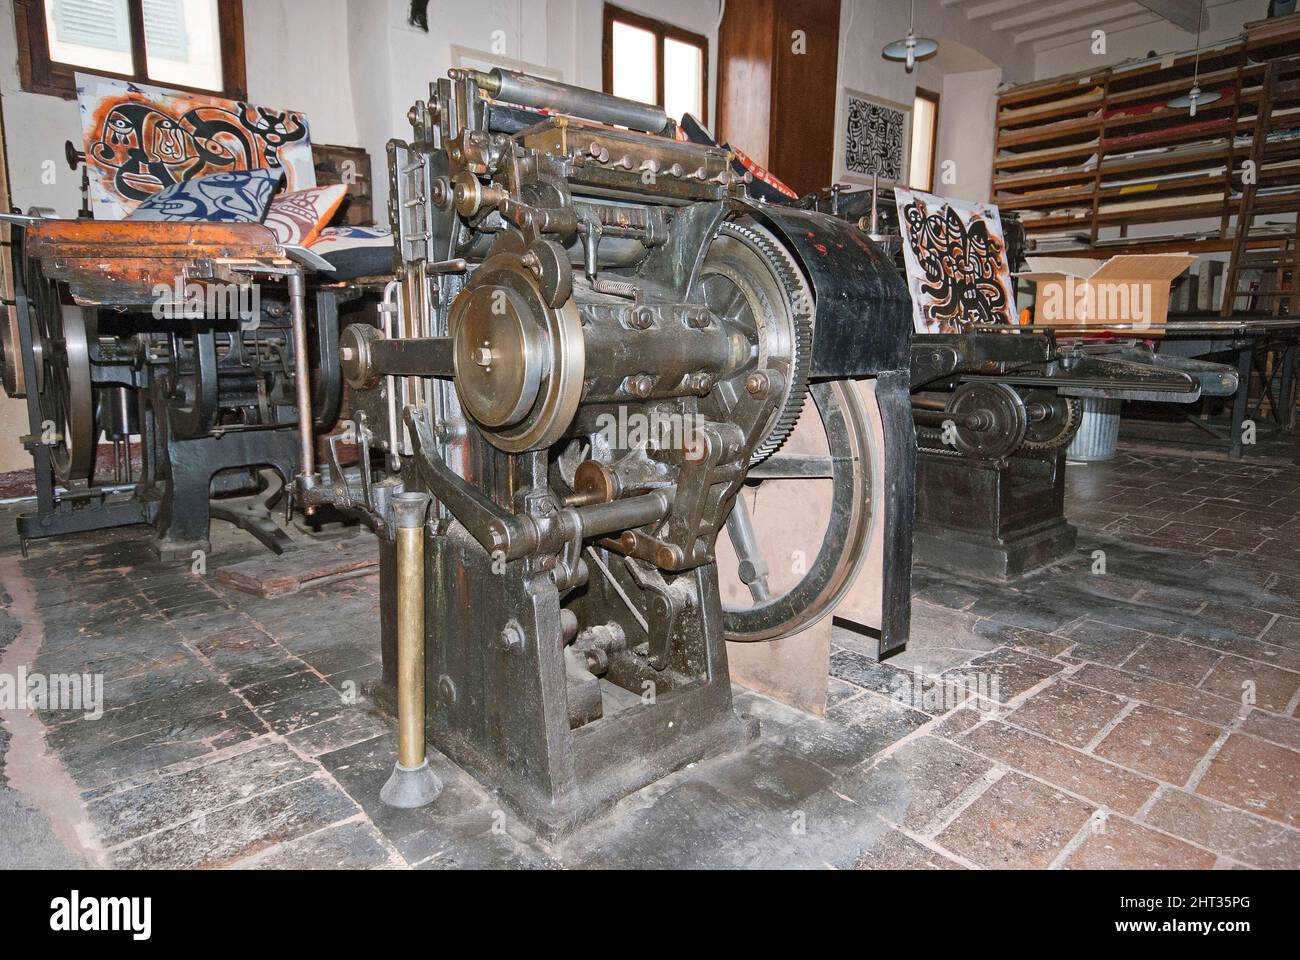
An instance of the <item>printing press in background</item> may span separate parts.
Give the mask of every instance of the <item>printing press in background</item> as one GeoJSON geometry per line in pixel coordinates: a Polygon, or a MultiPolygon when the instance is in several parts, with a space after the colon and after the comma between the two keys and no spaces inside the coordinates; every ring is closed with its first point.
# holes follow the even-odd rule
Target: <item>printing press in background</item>
{"type": "MultiPolygon", "coordinates": [[[[1008,579],[1067,555],[1074,549],[1075,531],[1064,516],[1064,489],[1067,452],[1079,429],[1085,400],[1138,400],[1192,404],[1202,396],[1229,396],[1237,391],[1237,373],[1227,365],[1163,355],[1142,339],[1066,337],[1044,329],[992,324],[972,326],[962,333],[915,333],[912,341],[911,386],[918,445],[915,557],[939,568],[990,579],[1008,579]]],[[[802,198],[796,206],[831,213],[858,224],[905,269],[893,189],[846,191],[836,188],[802,198]]],[[[1013,276],[1025,265],[1026,235],[1017,215],[1001,216],[1008,260],[1013,276]]]]}

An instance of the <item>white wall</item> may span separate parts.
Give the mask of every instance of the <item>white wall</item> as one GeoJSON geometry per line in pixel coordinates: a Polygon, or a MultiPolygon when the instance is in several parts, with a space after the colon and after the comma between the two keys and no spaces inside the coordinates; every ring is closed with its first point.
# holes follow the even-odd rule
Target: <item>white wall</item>
{"type": "Polygon", "coordinates": [[[982,70],[949,73],[944,76],[940,104],[939,134],[937,139],[934,191],[944,196],[977,201],[989,201],[991,193],[991,177],[995,146],[995,118],[997,90],[1002,76],[1000,67],[982,70]],[[953,183],[941,182],[945,168],[952,173],[953,183]]]}
{"type": "Polygon", "coordinates": [[[301,111],[309,118],[312,141],[325,144],[355,146],[360,144],[352,90],[350,52],[351,33],[348,28],[348,0],[256,0],[244,3],[246,75],[250,100],[258,104],[301,111]]]}
{"type": "MultiPolygon", "coordinates": [[[[910,8],[905,0],[841,0],[841,44],[837,118],[843,118],[845,87],[911,107],[918,86],[940,93],[939,135],[936,147],[937,161],[954,160],[957,181],[952,184],[940,183],[936,175],[935,192],[976,201],[988,198],[992,159],[992,120],[998,82],[1020,82],[1031,79],[1032,60],[1003,35],[993,33],[982,21],[969,21],[963,6],[944,5],[938,0],[917,0],[914,32],[940,41],[940,52],[908,73],[903,64],[885,60],[881,55],[882,46],[907,34],[910,8]]],[[[837,119],[834,171],[836,180],[845,180],[844,147],[841,139],[842,119],[837,119]]]]}

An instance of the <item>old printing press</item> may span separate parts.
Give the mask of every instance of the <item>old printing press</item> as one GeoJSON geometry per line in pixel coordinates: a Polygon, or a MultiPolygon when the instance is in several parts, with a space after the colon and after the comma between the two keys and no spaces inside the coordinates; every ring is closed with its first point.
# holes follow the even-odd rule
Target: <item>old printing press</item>
{"type": "MultiPolygon", "coordinates": [[[[918,444],[914,549],[917,558],[934,567],[967,576],[997,580],[1011,578],[1061,559],[1074,550],[1076,532],[1064,516],[1066,452],[1079,429],[1085,400],[1155,400],[1190,405],[1202,396],[1228,396],[1237,390],[1237,373],[1225,365],[1164,355],[1139,339],[1086,338],[1077,334],[1059,337],[1049,328],[971,322],[951,332],[914,334],[911,345],[912,406],[918,444]]],[[[902,269],[904,234],[891,188],[845,192],[833,188],[801,199],[798,206],[830,212],[859,225],[902,269]]],[[[1020,269],[1028,252],[1024,227],[1013,213],[1003,218],[1007,262],[1014,271],[1020,269]]],[[[955,249],[950,266],[959,275],[963,259],[955,249]]]]}
{"type": "MultiPolygon", "coordinates": [[[[399,245],[401,293],[381,328],[354,324],[341,336],[341,368],[354,393],[354,439],[384,458],[386,477],[324,480],[307,468],[297,480],[306,508],[329,504],[365,511],[380,533],[384,679],[374,694],[399,715],[399,758],[383,797],[398,806],[425,803],[440,790],[425,757],[425,739],[506,797],[533,824],[552,834],[570,828],[621,797],[682,765],[741,745],[753,735],[733,710],[724,638],[759,641],[790,637],[830,612],[856,575],[871,518],[862,509],[870,462],[857,378],[873,378],[887,445],[908,463],[914,445],[907,394],[909,315],[906,290],[891,263],[855,227],[820,213],[764,207],[748,200],[726,151],[678,141],[663,110],[507,71],[456,71],[412,109],[413,140],[390,144],[391,215],[399,245]],[[776,588],[738,492],[760,478],[822,477],[833,486],[834,510],[819,552],[796,583],[776,588]],[[726,527],[753,604],[726,610],[721,601],[714,542],[726,527]],[[829,456],[783,455],[780,448],[805,406],[822,419],[829,456]],[[614,425],[652,424],[648,435],[614,425]]],[[[900,648],[907,634],[911,477],[907,470],[892,481],[888,509],[874,521],[884,536],[888,581],[881,649],[900,648]]]]}
{"type": "Polygon", "coordinates": [[[6,393],[26,400],[29,432],[22,440],[33,456],[37,509],[17,518],[24,549],[29,540],[132,524],[154,524],[153,548],[161,559],[190,562],[196,551],[208,552],[211,517],[237,523],[278,554],[291,541],[270,512],[285,484],[297,476],[313,430],[328,431],[337,419],[343,395],[337,348],[341,306],[358,300],[361,291],[343,283],[308,291],[305,265],[294,260],[264,225],[252,223],[159,223],[44,219],[9,215],[14,306],[0,336],[6,393]],[[101,433],[114,443],[114,473],[107,482],[96,468],[101,433]],[[298,355],[316,357],[314,376],[307,377],[296,362],[298,355]],[[305,399],[313,421],[304,431],[297,414],[305,399]],[[140,436],[140,471],[133,469],[132,436],[140,436]]]}

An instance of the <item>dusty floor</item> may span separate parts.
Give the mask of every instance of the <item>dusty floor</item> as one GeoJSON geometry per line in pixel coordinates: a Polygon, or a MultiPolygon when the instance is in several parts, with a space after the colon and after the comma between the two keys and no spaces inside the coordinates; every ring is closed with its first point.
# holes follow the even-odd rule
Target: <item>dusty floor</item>
{"type": "MultiPolygon", "coordinates": [[[[43,714],[45,746],[81,794],[53,796],[12,765],[34,763],[42,728],[6,720],[0,751],[12,751],[0,794],[0,862],[192,867],[566,866],[1300,867],[1300,468],[1140,454],[1129,448],[1111,464],[1070,468],[1069,517],[1081,527],[1078,553],[1067,562],[1007,587],[989,587],[916,570],[913,637],[907,653],[880,666],[863,657],[854,634],[837,630],[830,715],[818,721],[738,690],[738,710],[760,719],[763,737],[744,753],[693,766],[643,790],[557,848],[542,845],[454,765],[436,762],[447,789],[434,805],[416,812],[394,811],[376,800],[393,758],[392,727],[352,694],[377,672],[376,583],[361,579],[284,600],[259,600],[150,557],[143,528],[33,546],[29,560],[19,559],[9,514],[0,515],[0,574],[8,618],[0,618],[0,648],[38,650],[31,664],[0,660],[0,671],[103,673],[106,714],[95,722],[69,712],[43,714]],[[899,703],[916,670],[983,690],[998,709],[947,708],[942,695],[899,703]]],[[[218,523],[213,566],[260,553],[246,536],[218,523]]]]}

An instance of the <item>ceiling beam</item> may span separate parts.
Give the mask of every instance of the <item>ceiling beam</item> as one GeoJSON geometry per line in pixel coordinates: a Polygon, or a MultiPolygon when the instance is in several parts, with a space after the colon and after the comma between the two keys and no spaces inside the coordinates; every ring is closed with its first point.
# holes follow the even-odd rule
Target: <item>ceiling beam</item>
{"type": "Polygon", "coordinates": [[[1201,0],[1136,0],[1145,8],[1173,24],[1190,33],[1196,33],[1198,28],[1198,20],[1203,9],[1201,0]]]}
{"type": "Polygon", "coordinates": [[[1141,12],[1141,7],[1133,3],[1133,8],[1125,12],[1105,13],[1058,20],[1050,24],[1031,28],[1014,35],[1014,43],[1034,42],[1068,33],[1081,32],[1085,35],[1090,35],[1091,31],[1109,26],[1109,30],[1124,29],[1115,27],[1114,23],[1135,17],[1134,9],[1141,15],[1151,17],[1153,21],[1160,18],[1141,12]]]}
{"type": "MultiPolygon", "coordinates": [[[[1058,48],[1080,41],[1089,40],[1096,25],[1075,29],[1050,37],[1042,38],[1034,42],[1033,48],[1036,53],[1058,48]]],[[[1108,33],[1117,33],[1124,30],[1137,28],[1161,22],[1161,18],[1151,13],[1143,13],[1110,23],[1107,28],[1108,33]]]]}
{"type": "Polygon", "coordinates": [[[1026,26],[1034,23],[1051,20],[1071,14],[1096,16],[1122,9],[1130,15],[1141,11],[1134,0],[1093,0],[1089,3],[1082,0],[1067,0],[1065,2],[1038,4],[1017,15],[994,21],[990,25],[993,30],[1000,31],[1026,26]]]}
{"type": "Polygon", "coordinates": [[[970,8],[967,12],[968,19],[979,19],[1022,8],[1029,6],[1032,0],[993,0],[970,8]]]}

